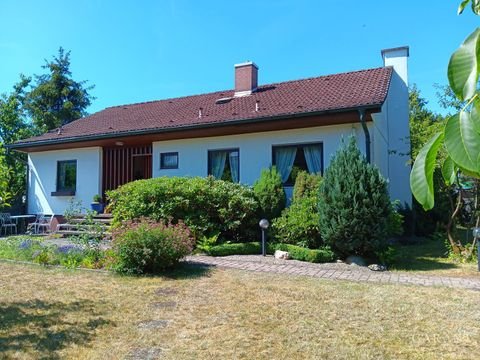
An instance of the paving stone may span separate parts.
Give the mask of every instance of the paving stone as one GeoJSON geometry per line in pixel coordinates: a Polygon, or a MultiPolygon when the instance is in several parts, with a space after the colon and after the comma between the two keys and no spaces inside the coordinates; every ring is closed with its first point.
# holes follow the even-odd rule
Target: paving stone
{"type": "Polygon", "coordinates": [[[159,348],[136,348],[138,349],[133,349],[130,353],[126,358],[126,360],[151,360],[158,359],[160,358],[162,354],[162,350],[159,348]]]}
{"type": "Polygon", "coordinates": [[[145,330],[154,329],[162,329],[166,327],[168,325],[169,321],[167,320],[148,320],[138,323],[138,328],[141,329],[147,329],[145,330]]]}
{"type": "Polygon", "coordinates": [[[233,268],[257,272],[290,274],[296,276],[300,275],[333,280],[342,280],[360,282],[372,282],[427,286],[441,286],[465,288],[480,291],[480,278],[463,279],[448,277],[415,275],[407,273],[394,273],[387,271],[380,274],[372,272],[367,268],[349,266],[343,263],[316,264],[301,262],[294,260],[282,261],[276,260],[271,256],[264,257],[260,255],[235,255],[218,258],[205,256],[193,256],[187,257],[187,262],[193,263],[199,263],[226,268],[233,268]]]}
{"type": "Polygon", "coordinates": [[[156,295],[161,296],[166,296],[177,295],[178,293],[179,292],[175,289],[171,288],[160,288],[155,291],[155,293],[156,295]]]}
{"type": "Polygon", "coordinates": [[[178,302],[172,301],[166,301],[162,302],[156,302],[152,304],[152,307],[157,308],[172,308],[176,307],[177,303],[178,302]]]}

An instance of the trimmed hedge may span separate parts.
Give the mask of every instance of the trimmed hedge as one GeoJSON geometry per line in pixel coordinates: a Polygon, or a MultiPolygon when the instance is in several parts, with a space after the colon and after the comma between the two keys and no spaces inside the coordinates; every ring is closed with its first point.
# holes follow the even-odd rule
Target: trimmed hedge
{"type": "Polygon", "coordinates": [[[212,177],[203,178],[199,177],[190,178],[184,177],[161,177],[131,182],[107,193],[110,203],[109,207],[113,215],[114,225],[118,226],[124,221],[147,217],[157,221],[170,221],[175,224],[181,219],[187,225],[197,240],[203,236],[211,236],[215,234],[219,234],[220,239],[238,242],[248,240],[256,236],[258,229],[257,220],[258,204],[252,188],[238,184],[220,180],[216,180],[212,177]]]}
{"type": "Polygon", "coordinates": [[[315,263],[323,263],[330,262],[336,259],[336,257],[332,250],[328,248],[318,249],[310,249],[297,246],[289,244],[276,244],[276,250],[288,251],[291,259],[315,263]]]}
{"type": "Polygon", "coordinates": [[[261,244],[258,242],[249,242],[247,243],[227,243],[219,245],[214,246],[208,249],[207,254],[211,256],[218,256],[241,255],[250,255],[261,254],[261,244]]]}
{"type": "MultiPolygon", "coordinates": [[[[288,251],[291,259],[315,263],[324,263],[333,261],[336,258],[334,253],[328,248],[314,250],[293,245],[287,244],[267,244],[267,253],[272,254],[277,250],[288,251]]],[[[261,254],[261,244],[258,242],[250,242],[248,243],[229,243],[213,246],[207,251],[208,255],[215,256],[244,255],[256,255],[261,254]]]]}

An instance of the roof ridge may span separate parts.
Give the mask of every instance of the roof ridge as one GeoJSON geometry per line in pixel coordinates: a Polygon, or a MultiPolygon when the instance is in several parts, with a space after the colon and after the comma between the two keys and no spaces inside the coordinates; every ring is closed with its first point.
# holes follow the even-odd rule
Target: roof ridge
{"type": "MultiPolygon", "coordinates": [[[[234,92],[234,89],[229,89],[225,90],[222,90],[204,93],[201,93],[161,99],[145,101],[133,103],[116,105],[110,106],[96,112],[97,113],[109,109],[140,105],[161,102],[190,98],[208,95],[220,94],[230,92],[234,92]]],[[[388,68],[392,68],[392,66],[379,66],[381,67],[370,68],[343,72],[303,78],[289,80],[276,82],[265,84],[258,86],[259,90],[260,89],[268,87],[275,85],[304,81],[321,78],[340,75],[345,75],[370,71],[383,69],[388,68]]],[[[96,114],[94,113],[89,115],[96,114]]]]}

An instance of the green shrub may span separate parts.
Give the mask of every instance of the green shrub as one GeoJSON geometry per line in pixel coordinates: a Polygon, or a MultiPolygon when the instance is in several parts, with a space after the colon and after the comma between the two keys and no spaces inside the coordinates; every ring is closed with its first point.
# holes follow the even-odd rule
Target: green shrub
{"type": "Polygon", "coordinates": [[[128,221],[123,223],[121,227],[115,230],[112,235],[113,241],[113,246],[116,256],[115,270],[123,273],[132,274],[157,273],[168,268],[172,267],[177,264],[179,260],[187,255],[192,251],[194,244],[194,239],[188,227],[181,221],[176,224],[157,222],[144,218],[137,221],[128,221]]]}
{"type": "MultiPolygon", "coordinates": [[[[335,254],[327,247],[320,249],[316,249],[314,250],[293,245],[287,244],[277,244],[267,243],[267,254],[273,254],[277,250],[288,251],[290,255],[291,259],[316,263],[323,263],[333,261],[335,258],[335,254]]],[[[248,255],[257,255],[261,254],[261,243],[257,242],[250,242],[248,243],[228,243],[214,246],[209,249],[208,254],[212,256],[248,255]]]]}
{"type": "Polygon", "coordinates": [[[272,221],[272,235],[278,242],[296,245],[303,247],[318,248],[321,244],[321,239],[319,223],[320,220],[318,210],[318,197],[319,187],[322,179],[320,175],[309,174],[302,170],[298,175],[295,182],[293,199],[290,207],[285,209],[280,216],[272,221]]]}
{"type": "Polygon", "coordinates": [[[254,184],[253,189],[260,208],[259,216],[266,219],[271,220],[279,216],[286,205],[286,197],[282,182],[280,173],[277,170],[275,166],[271,167],[272,168],[262,170],[260,177],[254,184]]]}
{"type": "Polygon", "coordinates": [[[324,263],[333,261],[336,257],[333,251],[329,247],[325,247],[320,249],[310,249],[302,247],[289,244],[277,244],[274,249],[278,250],[287,251],[289,254],[291,259],[315,263],[324,263]]]}
{"type": "Polygon", "coordinates": [[[261,244],[258,242],[249,242],[247,243],[227,243],[210,247],[206,253],[212,256],[219,256],[240,255],[248,255],[261,254],[261,244]]]}
{"type": "Polygon", "coordinates": [[[141,180],[128,183],[108,193],[110,208],[114,218],[114,225],[118,226],[122,221],[137,219],[143,216],[157,220],[170,221],[174,223],[181,219],[192,231],[195,237],[199,239],[203,236],[211,236],[218,233],[221,239],[236,241],[248,240],[255,235],[258,227],[257,223],[258,219],[257,214],[258,205],[253,192],[251,188],[238,184],[220,180],[216,180],[212,177],[205,178],[169,177],[162,177],[145,180],[141,180]]]}
{"type": "Polygon", "coordinates": [[[390,237],[401,236],[404,232],[404,217],[399,210],[399,202],[395,202],[391,204],[391,208],[387,218],[387,235],[390,237]]]}
{"type": "Polygon", "coordinates": [[[310,174],[305,171],[300,171],[297,176],[295,182],[293,192],[293,197],[292,202],[294,202],[305,197],[317,197],[318,195],[320,184],[322,180],[321,175],[317,174],[310,174]]]}
{"type": "Polygon", "coordinates": [[[298,199],[293,202],[290,207],[284,210],[281,216],[273,220],[271,233],[277,242],[296,245],[304,247],[315,248],[319,247],[321,243],[320,227],[319,223],[320,219],[318,211],[318,196],[313,197],[307,197],[298,199]]]}
{"type": "Polygon", "coordinates": [[[353,254],[368,256],[382,251],[387,245],[388,228],[387,223],[391,208],[386,182],[379,173],[378,169],[367,163],[356,146],[355,140],[352,136],[347,144],[343,144],[341,148],[337,151],[325,173],[320,189],[319,211],[320,215],[320,229],[323,240],[337,253],[342,256],[347,256],[353,254]]]}

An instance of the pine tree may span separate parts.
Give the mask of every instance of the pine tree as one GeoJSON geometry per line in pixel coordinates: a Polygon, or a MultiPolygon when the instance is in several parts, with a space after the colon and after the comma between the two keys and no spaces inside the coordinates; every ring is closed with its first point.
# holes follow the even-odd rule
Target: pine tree
{"type": "Polygon", "coordinates": [[[86,81],[82,81],[78,82],[73,79],[70,69],[70,51],[66,51],[60,46],[58,54],[53,60],[47,61],[43,68],[49,71],[45,74],[35,76],[36,84],[28,94],[25,99],[25,106],[35,126],[42,131],[52,130],[82,117],[86,115],[86,110],[94,98],[89,93],[93,86],[85,87],[86,81]]]}
{"type": "Polygon", "coordinates": [[[326,172],[320,187],[319,211],[320,215],[320,230],[323,240],[335,250],[340,256],[357,255],[372,255],[386,247],[387,233],[387,221],[391,208],[386,181],[375,167],[367,163],[357,147],[353,136],[338,150],[326,172]]]}

